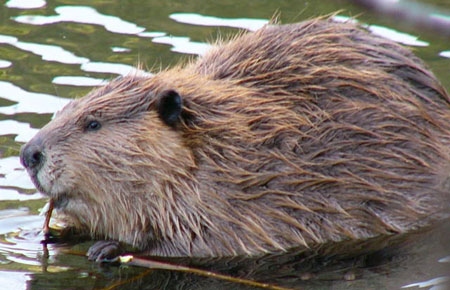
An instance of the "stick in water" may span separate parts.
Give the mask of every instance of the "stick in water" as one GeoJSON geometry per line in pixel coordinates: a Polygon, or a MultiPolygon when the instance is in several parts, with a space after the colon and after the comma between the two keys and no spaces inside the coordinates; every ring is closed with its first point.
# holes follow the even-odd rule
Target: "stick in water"
{"type": "Polygon", "coordinates": [[[49,225],[52,213],[54,206],[54,204],[53,199],[50,199],[48,205],[48,209],[45,215],[45,221],[43,227],[43,232],[46,238],[48,236],[50,232],[50,228],[49,225]]]}
{"type": "Polygon", "coordinates": [[[209,271],[178,265],[143,258],[135,257],[131,255],[126,256],[120,256],[119,261],[123,264],[135,266],[143,267],[151,269],[158,269],[185,272],[218,279],[250,286],[267,289],[276,290],[293,290],[291,289],[265,283],[262,283],[246,279],[233,277],[209,271]]]}

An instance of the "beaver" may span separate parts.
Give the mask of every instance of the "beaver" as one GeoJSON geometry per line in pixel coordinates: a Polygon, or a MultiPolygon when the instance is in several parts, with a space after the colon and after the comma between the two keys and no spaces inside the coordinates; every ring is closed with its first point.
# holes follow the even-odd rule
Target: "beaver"
{"type": "MultiPolygon", "coordinates": [[[[371,34],[353,23],[336,23],[330,18],[317,18],[294,24],[270,24],[253,33],[242,33],[232,39],[216,44],[202,57],[159,72],[152,76],[134,74],[118,78],[67,105],[21,149],[21,160],[38,190],[49,196],[58,210],[77,228],[87,230],[93,237],[131,245],[150,255],[203,257],[252,256],[315,245],[406,233],[430,226],[449,217],[450,181],[450,97],[436,78],[411,51],[391,41],[371,34]]],[[[104,250],[95,250],[94,258],[104,250]]]]}

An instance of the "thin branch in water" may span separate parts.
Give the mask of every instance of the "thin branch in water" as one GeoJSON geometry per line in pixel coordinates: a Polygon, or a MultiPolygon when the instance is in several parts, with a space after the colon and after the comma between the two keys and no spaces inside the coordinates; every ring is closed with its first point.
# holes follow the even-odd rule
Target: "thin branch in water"
{"type": "Polygon", "coordinates": [[[164,262],[156,261],[148,259],[140,258],[132,256],[122,256],[118,258],[122,264],[127,265],[143,267],[151,269],[155,269],[175,271],[196,274],[201,276],[214,278],[230,282],[261,288],[265,289],[278,290],[294,290],[266,283],[262,283],[246,279],[238,278],[209,271],[189,267],[185,266],[172,264],[164,262]]]}
{"type": "Polygon", "coordinates": [[[49,225],[51,217],[54,207],[54,203],[53,199],[50,199],[48,203],[48,209],[45,214],[45,219],[43,227],[43,231],[45,239],[48,239],[48,237],[50,233],[50,227],[49,225]]]}

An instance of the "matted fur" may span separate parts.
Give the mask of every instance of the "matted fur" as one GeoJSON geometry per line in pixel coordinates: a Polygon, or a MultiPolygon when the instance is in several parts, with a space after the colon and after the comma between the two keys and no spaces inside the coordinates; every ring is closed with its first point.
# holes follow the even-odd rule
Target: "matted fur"
{"type": "Polygon", "coordinates": [[[363,239],[380,235],[412,231],[448,217],[450,166],[450,99],[444,89],[423,63],[408,50],[390,41],[370,34],[351,24],[341,24],[320,18],[296,24],[267,26],[254,33],[243,34],[227,43],[215,45],[205,56],[192,63],[162,71],[152,77],[131,76],[119,78],[66,106],[30,143],[43,140],[45,162],[39,172],[30,174],[38,188],[55,200],[55,205],[74,225],[90,231],[93,236],[129,243],[151,254],[169,256],[226,256],[242,254],[256,254],[335,241],[363,239]],[[168,90],[176,91],[183,99],[183,112],[174,127],[166,125],[157,114],[158,97],[168,90]],[[98,120],[102,126],[101,130],[89,132],[84,129],[89,120],[98,120]]]}

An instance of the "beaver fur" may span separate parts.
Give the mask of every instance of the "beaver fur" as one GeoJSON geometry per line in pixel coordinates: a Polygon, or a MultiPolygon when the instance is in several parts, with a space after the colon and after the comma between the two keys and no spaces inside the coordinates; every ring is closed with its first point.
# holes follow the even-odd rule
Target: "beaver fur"
{"type": "Polygon", "coordinates": [[[297,24],[268,25],[253,33],[241,34],[228,42],[215,45],[206,55],[195,61],[162,71],[151,77],[134,75],[118,78],[82,98],[71,102],[22,149],[21,158],[38,189],[53,199],[56,207],[76,227],[87,230],[95,237],[128,243],[152,255],[209,257],[259,254],[338,241],[365,239],[377,236],[411,232],[449,217],[450,179],[450,97],[424,63],[407,49],[386,39],[375,36],[350,23],[336,23],[329,19],[314,19],[297,24]]]}

